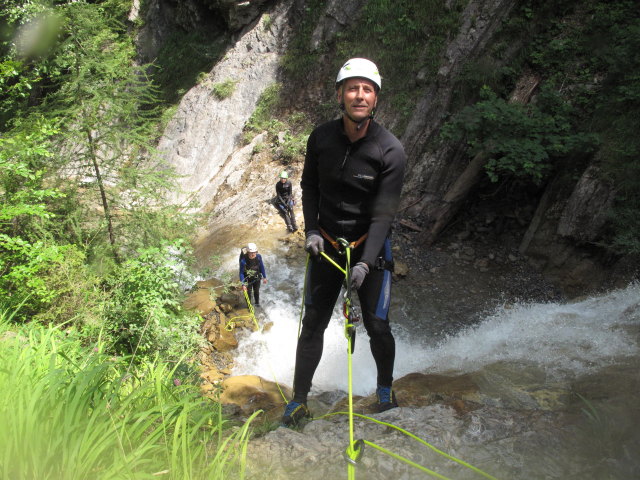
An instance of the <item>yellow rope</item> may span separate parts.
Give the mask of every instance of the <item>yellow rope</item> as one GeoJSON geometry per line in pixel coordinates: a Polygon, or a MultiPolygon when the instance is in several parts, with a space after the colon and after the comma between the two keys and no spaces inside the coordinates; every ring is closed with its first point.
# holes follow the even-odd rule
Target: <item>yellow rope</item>
{"type": "Polygon", "coordinates": [[[440,474],[414,462],[406,458],[392,452],[386,449],[371,442],[364,440],[364,443],[390,456],[406,463],[426,473],[442,480],[450,480],[449,477],[446,477],[440,474]]]}
{"type": "Polygon", "coordinates": [[[247,290],[243,288],[243,292],[246,300],[249,312],[249,315],[241,315],[233,317],[226,322],[225,328],[227,331],[231,331],[235,328],[236,324],[234,321],[235,319],[242,318],[250,317],[253,321],[255,325],[257,330],[261,330],[259,324],[255,316],[255,312],[253,307],[250,301],[247,290]]]}
{"type": "MultiPolygon", "coordinates": [[[[438,454],[467,468],[468,468],[485,477],[491,480],[497,480],[495,477],[466,462],[444,452],[417,436],[402,428],[390,423],[381,421],[371,417],[360,414],[354,413],[354,416],[380,424],[394,429],[420,442],[438,454]]],[[[329,417],[335,415],[348,415],[348,412],[333,412],[317,418],[329,417]]],[[[364,442],[378,448],[377,446],[365,440],[364,442]]],[[[393,456],[397,458],[401,457],[394,455],[393,456]]]]}
{"type": "Polygon", "coordinates": [[[496,478],[465,462],[443,452],[420,438],[397,426],[358,414],[353,413],[353,401],[352,382],[353,378],[352,365],[352,345],[353,337],[352,333],[355,326],[350,321],[351,305],[350,266],[350,247],[345,248],[346,262],[344,269],[326,254],[321,251],[322,256],[344,274],[347,291],[345,303],[345,335],[347,339],[348,357],[348,401],[349,431],[349,444],[344,455],[348,461],[348,480],[355,480],[355,465],[361,454],[361,447],[356,449],[356,445],[360,442],[371,446],[393,457],[442,480],[449,480],[448,478],[384,448],[365,440],[356,442],[354,438],[354,416],[368,419],[377,423],[391,427],[419,441],[441,455],[453,461],[470,469],[491,480],[497,480],[496,478]]]}

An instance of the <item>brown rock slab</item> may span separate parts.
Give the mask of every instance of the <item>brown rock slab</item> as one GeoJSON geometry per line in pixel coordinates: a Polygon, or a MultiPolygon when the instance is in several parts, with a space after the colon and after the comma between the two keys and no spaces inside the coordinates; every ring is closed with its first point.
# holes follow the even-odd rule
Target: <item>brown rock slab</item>
{"type": "MultiPolygon", "coordinates": [[[[245,414],[249,414],[259,410],[265,411],[267,415],[275,419],[278,416],[282,414],[282,410],[285,402],[276,383],[264,379],[258,376],[252,375],[241,375],[226,378],[222,383],[222,393],[220,397],[220,402],[224,404],[234,404],[239,406],[245,414]]],[[[288,387],[281,385],[280,387],[287,398],[290,398],[292,394],[288,387]]]]}
{"type": "Polygon", "coordinates": [[[187,296],[183,304],[187,310],[196,310],[203,315],[206,315],[215,309],[216,303],[211,299],[210,290],[199,288],[187,296]]]}

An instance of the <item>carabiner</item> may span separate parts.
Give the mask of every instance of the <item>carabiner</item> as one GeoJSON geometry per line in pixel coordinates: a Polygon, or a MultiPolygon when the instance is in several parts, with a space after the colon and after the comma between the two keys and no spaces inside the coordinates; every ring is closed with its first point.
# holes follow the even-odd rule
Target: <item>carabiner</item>
{"type": "Polygon", "coordinates": [[[353,465],[357,465],[359,463],[363,453],[365,445],[363,439],[359,439],[354,442],[353,447],[349,446],[343,454],[343,456],[347,462],[353,465]],[[352,459],[350,452],[352,452],[355,454],[352,459]]]}

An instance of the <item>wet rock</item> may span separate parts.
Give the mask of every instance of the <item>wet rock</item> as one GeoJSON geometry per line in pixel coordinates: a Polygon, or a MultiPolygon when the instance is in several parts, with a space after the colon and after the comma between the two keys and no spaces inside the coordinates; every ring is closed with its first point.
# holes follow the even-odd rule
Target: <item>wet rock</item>
{"type": "Polygon", "coordinates": [[[187,310],[197,310],[201,315],[206,315],[213,311],[216,306],[215,302],[212,298],[208,288],[199,288],[188,295],[183,304],[187,310]]]}
{"type": "Polygon", "coordinates": [[[220,397],[220,402],[224,404],[233,404],[238,406],[244,414],[250,414],[258,410],[263,410],[267,416],[274,418],[279,417],[282,413],[282,408],[284,400],[280,392],[281,388],[286,397],[290,398],[292,394],[291,390],[285,386],[279,386],[274,382],[269,381],[254,375],[243,375],[237,376],[229,377],[222,382],[222,393],[220,397]]]}
{"type": "Polygon", "coordinates": [[[423,406],[428,405],[436,401],[441,401],[445,400],[451,403],[455,400],[477,400],[478,396],[479,388],[470,375],[461,375],[452,377],[443,375],[415,373],[411,373],[399,379],[395,382],[393,387],[398,397],[399,401],[404,406],[423,406]]]}
{"type": "Polygon", "coordinates": [[[240,299],[238,294],[236,293],[230,292],[226,292],[221,294],[218,298],[218,299],[221,303],[228,304],[230,307],[235,308],[240,304],[240,299]]]}
{"type": "Polygon", "coordinates": [[[238,341],[235,336],[233,332],[228,330],[225,328],[221,328],[219,331],[219,335],[212,341],[210,336],[209,339],[215,349],[220,352],[226,352],[230,350],[236,349],[238,345],[238,341]]]}
{"type": "Polygon", "coordinates": [[[395,262],[394,268],[394,272],[396,276],[401,277],[406,277],[409,272],[409,268],[407,264],[399,261],[400,262],[395,262]]]}
{"type": "Polygon", "coordinates": [[[217,368],[211,368],[200,375],[202,379],[209,383],[214,384],[220,381],[224,378],[224,374],[220,372],[217,368]]]}

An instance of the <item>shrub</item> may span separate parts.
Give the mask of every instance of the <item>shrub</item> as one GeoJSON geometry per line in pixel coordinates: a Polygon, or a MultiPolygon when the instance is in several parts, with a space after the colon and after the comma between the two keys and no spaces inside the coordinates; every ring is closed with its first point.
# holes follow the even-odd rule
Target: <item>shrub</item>
{"type": "Polygon", "coordinates": [[[148,358],[159,352],[166,358],[178,358],[185,354],[193,353],[202,340],[199,330],[201,319],[195,314],[184,310],[182,306],[183,292],[180,275],[184,270],[184,264],[180,252],[170,246],[142,250],[137,257],[128,260],[119,267],[109,281],[112,291],[105,313],[106,329],[117,352],[121,354],[132,354],[144,358],[148,358]]]}
{"type": "Polygon", "coordinates": [[[223,100],[230,97],[234,93],[237,82],[233,80],[226,80],[226,81],[213,85],[212,92],[218,100],[223,100]]]}

